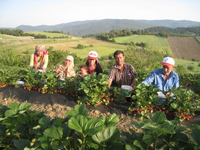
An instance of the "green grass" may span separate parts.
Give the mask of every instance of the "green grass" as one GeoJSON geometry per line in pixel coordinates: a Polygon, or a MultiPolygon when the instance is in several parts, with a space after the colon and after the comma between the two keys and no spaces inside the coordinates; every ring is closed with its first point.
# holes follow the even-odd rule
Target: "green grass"
{"type": "Polygon", "coordinates": [[[11,37],[7,36],[9,35],[0,34],[0,38],[4,39],[2,40],[7,39],[15,39],[17,38],[11,37]]]}
{"type": "Polygon", "coordinates": [[[200,36],[196,36],[197,41],[199,41],[200,43],[200,36]]]}
{"type": "Polygon", "coordinates": [[[98,55],[99,58],[103,56],[113,55],[113,53],[117,50],[122,50],[122,51],[126,49],[126,46],[118,44],[113,44],[111,43],[107,45],[100,45],[92,47],[88,47],[83,49],[76,49],[71,52],[75,53],[78,57],[84,58],[88,56],[86,55],[91,51],[95,51],[99,54],[98,55]]]}
{"type": "Polygon", "coordinates": [[[166,38],[156,36],[152,35],[133,35],[131,36],[123,37],[119,37],[115,38],[116,43],[125,43],[134,42],[136,45],[137,41],[139,43],[144,42],[142,43],[147,43],[147,46],[153,50],[160,51],[164,51],[171,56],[173,56],[172,52],[166,38]]]}
{"type": "Polygon", "coordinates": [[[85,39],[78,37],[75,38],[77,39],[48,39],[22,40],[18,40],[6,41],[0,40],[0,54],[8,49],[12,49],[16,54],[20,55],[24,55],[27,53],[31,54],[34,51],[35,45],[42,44],[40,45],[45,45],[48,50],[49,47],[53,47],[53,50],[61,50],[65,51],[67,50],[73,53],[78,54],[76,55],[82,58],[86,58],[88,55],[89,51],[97,51],[99,55],[99,57],[109,55],[114,53],[114,51],[119,50],[125,50],[126,48],[126,46],[124,45],[116,44],[108,42],[104,42],[97,40],[85,39]],[[87,47],[83,49],[78,49],[76,48],[78,44],[82,44],[87,47]],[[89,45],[93,45],[93,47],[89,47],[89,45]]]}
{"type": "Polygon", "coordinates": [[[180,59],[175,59],[175,66],[176,66],[180,65],[185,67],[186,69],[186,73],[200,73],[200,67],[197,65],[200,64],[200,62],[186,60],[180,59]],[[187,67],[189,66],[193,66],[194,68],[194,70],[192,71],[188,70],[187,67]]]}
{"type": "Polygon", "coordinates": [[[71,37],[71,35],[69,35],[62,33],[64,34],[60,33],[54,33],[42,32],[34,31],[30,31],[28,32],[24,32],[26,33],[38,35],[38,34],[45,35],[48,37],[52,38],[57,37],[63,37],[63,36],[67,37],[71,37]]]}

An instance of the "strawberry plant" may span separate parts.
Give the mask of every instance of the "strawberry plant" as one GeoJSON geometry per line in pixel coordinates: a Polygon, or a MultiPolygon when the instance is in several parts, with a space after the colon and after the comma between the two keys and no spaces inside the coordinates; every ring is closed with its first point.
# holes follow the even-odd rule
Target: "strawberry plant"
{"type": "Polygon", "coordinates": [[[41,86],[40,92],[44,94],[45,93],[53,94],[56,87],[57,87],[57,83],[58,81],[57,79],[58,75],[52,72],[49,72],[45,74],[42,74],[42,77],[40,81],[39,79],[40,83],[44,84],[41,86]]]}
{"type": "Polygon", "coordinates": [[[189,137],[187,135],[188,131],[186,127],[179,125],[178,124],[176,120],[171,121],[167,120],[165,115],[164,112],[156,112],[150,117],[150,121],[137,122],[137,121],[131,123],[138,129],[142,129],[142,133],[137,133],[132,130],[133,131],[131,131],[134,136],[133,141],[128,143],[133,143],[131,144],[126,144],[126,150],[137,149],[188,149],[192,149],[195,145],[189,141],[189,137]]]}
{"type": "Polygon", "coordinates": [[[71,96],[74,97],[78,95],[82,95],[80,91],[78,90],[81,82],[83,81],[83,78],[72,77],[70,78],[65,78],[64,82],[63,82],[59,85],[63,86],[63,89],[62,90],[66,93],[63,93],[71,96]]]}
{"type": "Polygon", "coordinates": [[[198,74],[183,74],[185,75],[180,75],[180,78],[181,82],[180,82],[182,86],[186,86],[191,88],[194,92],[198,94],[199,92],[200,94],[200,75],[198,74]]]}
{"type": "Polygon", "coordinates": [[[10,77],[10,71],[6,70],[0,70],[0,88],[2,88],[6,86],[7,86],[8,82],[9,82],[8,78],[10,77]]]}
{"type": "Polygon", "coordinates": [[[112,87],[109,89],[109,93],[111,93],[111,97],[113,98],[115,102],[123,103],[126,102],[125,98],[126,96],[130,96],[132,92],[127,92],[122,90],[121,88],[116,87],[112,87]],[[125,94],[122,93],[124,92],[125,94]]]}
{"type": "Polygon", "coordinates": [[[84,105],[76,105],[74,110],[71,110],[66,113],[66,118],[62,119],[62,118],[49,119],[51,118],[46,116],[42,112],[29,110],[30,104],[28,103],[24,103],[20,104],[16,103],[8,104],[8,107],[4,106],[0,106],[0,148],[9,149],[46,149],[50,150],[57,149],[107,149],[118,147],[122,148],[122,144],[119,142],[120,134],[119,130],[115,127],[119,120],[115,113],[107,118],[103,116],[99,118],[88,118],[89,115],[84,105]]]}
{"type": "Polygon", "coordinates": [[[171,93],[170,96],[167,96],[165,103],[164,103],[161,105],[162,109],[166,109],[178,118],[180,121],[189,120],[194,117],[195,113],[195,111],[199,111],[200,109],[200,99],[199,95],[195,94],[193,91],[189,90],[181,90],[181,88],[175,89],[177,88],[173,88],[168,91],[171,93]],[[165,107],[168,106],[167,108],[165,107]]]}
{"type": "Polygon", "coordinates": [[[43,75],[40,71],[39,73],[37,70],[26,69],[28,70],[23,70],[20,74],[21,80],[25,81],[24,87],[26,88],[23,88],[29,90],[29,91],[37,86],[37,87],[41,87],[42,85],[42,81],[45,79],[44,74],[43,75]]]}
{"type": "Polygon", "coordinates": [[[132,113],[132,112],[133,111],[137,111],[137,113],[141,113],[142,117],[141,118],[142,120],[146,118],[148,118],[148,112],[153,113],[153,112],[155,109],[155,103],[156,105],[158,98],[158,94],[156,93],[160,90],[152,85],[145,86],[147,85],[144,84],[139,84],[135,89],[133,93],[132,99],[134,100],[129,108],[129,113],[132,113]],[[131,109],[132,111],[130,112],[131,109]]]}
{"type": "Polygon", "coordinates": [[[96,149],[117,149],[123,149],[123,147],[121,143],[119,143],[120,133],[119,129],[118,129],[114,126],[119,122],[119,118],[114,114],[106,118],[102,115],[101,118],[96,118],[88,119],[87,117],[88,115],[84,105],[77,105],[76,107],[75,105],[75,110],[71,110],[66,113],[66,116],[71,119],[69,119],[68,124],[69,128],[73,129],[75,131],[72,136],[75,137],[72,139],[77,139],[77,141],[73,141],[77,144],[77,149],[91,149],[89,148],[96,149]]]}
{"type": "Polygon", "coordinates": [[[79,100],[86,103],[87,102],[95,106],[100,105],[102,103],[106,105],[110,102],[109,96],[104,93],[107,91],[108,91],[108,81],[107,83],[108,78],[107,75],[103,74],[96,75],[96,73],[85,76],[85,77],[83,81],[79,83],[80,85],[78,89],[78,91],[82,92],[83,94],[83,95],[78,97],[79,100]]]}
{"type": "Polygon", "coordinates": [[[178,124],[176,120],[169,121],[163,112],[157,112],[151,115],[149,121],[137,122],[139,121],[131,122],[135,127],[142,130],[141,134],[136,132],[130,128],[130,132],[127,132],[120,135],[120,131],[116,126],[120,120],[116,114],[112,114],[107,118],[102,115],[98,118],[88,118],[89,114],[84,105],[76,105],[74,109],[66,112],[66,118],[58,118],[52,119],[44,115],[44,112],[35,111],[29,110],[31,104],[27,103],[17,104],[19,103],[13,103],[6,106],[0,106],[0,148],[5,149],[39,149],[41,150],[46,149],[50,150],[59,149],[90,149],[88,150],[97,149],[101,150],[110,149],[124,149],[128,150],[135,149],[199,149],[200,145],[199,141],[200,129],[200,125],[194,125],[189,129],[178,124]]]}
{"type": "Polygon", "coordinates": [[[195,144],[194,149],[200,149],[200,139],[199,141],[200,137],[200,126],[196,124],[193,124],[193,127],[191,127],[192,134],[191,132],[190,136],[194,142],[195,144]]]}

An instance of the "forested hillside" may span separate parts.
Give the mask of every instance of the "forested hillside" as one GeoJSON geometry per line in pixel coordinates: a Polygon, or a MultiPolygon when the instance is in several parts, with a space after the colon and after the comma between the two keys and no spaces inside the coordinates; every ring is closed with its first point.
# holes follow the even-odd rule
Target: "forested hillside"
{"type": "Polygon", "coordinates": [[[100,33],[109,32],[112,30],[132,29],[133,30],[142,30],[153,27],[158,26],[163,26],[171,28],[184,27],[184,28],[189,27],[195,27],[200,26],[200,22],[197,22],[185,20],[180,21],[172,20],[138,20],[118,19],[104,19],[102,20],[95,20],[79,21],[67,23],[64,23],[56,25],[50,25],[31,26],[23,25],[16,27],[16,29],[20,29],[26,32],[27,31],[51,31],[53,30],[62,31],[67,34],[69,33],[74,36],[84,36],[90,34],[96,34],[100,33]]]}

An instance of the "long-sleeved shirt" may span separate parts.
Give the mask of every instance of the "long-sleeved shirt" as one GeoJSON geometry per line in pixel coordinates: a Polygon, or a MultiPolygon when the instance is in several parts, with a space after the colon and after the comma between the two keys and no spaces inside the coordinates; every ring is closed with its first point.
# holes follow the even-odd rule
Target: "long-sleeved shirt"
{"type": "MultiPolygon", "coordinates": [[[[47,69],[48,61],[48,56],[50,55],[44,55],[43,63],[43,67],[46,69],[47,69]]],[[[35,63],[34,62],[34,53],[32,53],[31,56],[30,63],[30,67],[33,68],[35,63]]],[[[42,60],[43,59],[39,58],[37,63],[39,64],[37,65],[40,65],[42,61],[42,60]]]]}
{"type": "Polygon", "coordinates": [[[174,87],[177,88],[179,87],[179,77],[177,73],[173,71],[171,71],[171,72],[168,79],[165,82],[164,77],[164,76],[162,68],[161,69],[157,69],[152,72],[151,73],[142,83],[144,83],[146,85],[151,84],[156,86],[154,87],[156,87],[161,90],[166,92],[170,89],[174,87]]]}

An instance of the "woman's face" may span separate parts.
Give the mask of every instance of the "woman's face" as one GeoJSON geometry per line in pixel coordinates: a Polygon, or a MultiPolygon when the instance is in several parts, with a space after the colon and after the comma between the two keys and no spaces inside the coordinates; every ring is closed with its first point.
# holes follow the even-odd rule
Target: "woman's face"
{"type": "Polygon", "coordinates": [[[71,65],[72,61],[68,59],[66,59],[65,62],[65,66],[69,67],[71,65]]]}
{"type": "Polygon", "coordinates": [[[37,57],[38,55],[39,57],[43,55],[43,51],[39,50],[36,50],[37,57]]]}
{"type": "Polygon", "coordinates": [[[94,64],[95,66],[96,60],[95,59],[88,59],[89,65],[93,66],[94,64]]]}

